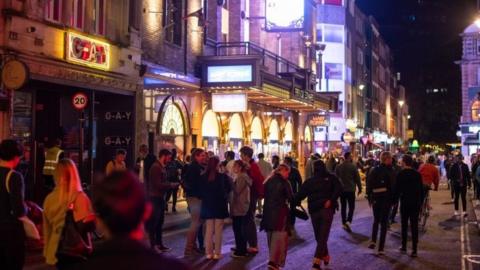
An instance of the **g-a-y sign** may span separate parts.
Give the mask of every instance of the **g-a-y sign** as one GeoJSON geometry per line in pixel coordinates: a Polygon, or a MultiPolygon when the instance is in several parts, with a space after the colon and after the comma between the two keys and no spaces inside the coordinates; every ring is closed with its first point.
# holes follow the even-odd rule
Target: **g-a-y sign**
{"type": "Polygon", "coordinates": [[[67,42],[66,43],[66,61],[99,69],[107,70],[109,69],[110,53],[110,44],[99,40],[82,35],[71,32],[67,32],[66,35],[67,42]]]}

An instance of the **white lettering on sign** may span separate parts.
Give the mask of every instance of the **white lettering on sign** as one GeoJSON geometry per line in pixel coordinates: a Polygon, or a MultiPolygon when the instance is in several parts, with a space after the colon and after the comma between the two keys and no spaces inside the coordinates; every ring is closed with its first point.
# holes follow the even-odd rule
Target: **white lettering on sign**
{"type": "Polygon", "coordinates": [[[132,112],[127,112],[114,111],[110,112],[106,112],[104,118],[105,120],[109,121],[113,120],[120,121],[124,120],[127,121],[131,120],[132,112]]]}
{"type": "Polygon", "coordinates": [[[131,144],[132,138],[129,136],[106,136],[104,140],[104,144],[107,146],[116,146],[114,147],[123,146],[128,146],[131,144]]]}

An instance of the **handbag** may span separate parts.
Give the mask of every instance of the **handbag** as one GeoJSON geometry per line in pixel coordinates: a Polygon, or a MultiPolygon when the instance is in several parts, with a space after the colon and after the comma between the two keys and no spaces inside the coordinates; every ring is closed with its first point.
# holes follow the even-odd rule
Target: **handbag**
{"type": "Polygon", "coordinates": [[[304,220],[308,220],[309,218],[309,217],[306,211],[303,207],[304,206],[299,205],[294,208],[293,211],[294,216],[300,219],[304,220]]]}
{"type": "Polygon", "coordinates": [[[78,228],[77,224],[74,219],[73,209],[76,196],[72,203],[69,204],[65,217],[65,221],[56,253],[57,258],[67,257],[71,259],[82,261],[86,260],[92,251],[92,244],[90,238],[84,239],[84,238],[78,228]]]}
{"type": "MultiPolygon", "coordinates": [[[[38,230],[35,224],[26,216],[23,216],[18,218],[22,223],[25,233],[26,237],[36,240],[40,240],[40,235],[38,230]]],[[[6,180],[6,187],[7,193],[10,193],[10,190],[9,185],[11,176],[14,171],[15,170],[11,170],[7,173],[6,180]]]]}

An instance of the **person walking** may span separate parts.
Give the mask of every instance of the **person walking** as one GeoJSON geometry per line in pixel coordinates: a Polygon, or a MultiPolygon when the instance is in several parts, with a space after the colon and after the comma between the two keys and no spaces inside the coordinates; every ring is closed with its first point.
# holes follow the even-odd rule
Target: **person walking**
{"type": "Polygon", "coordinates": [[[24,151],[22,145],[14,140],[3,140],[0,144],[0,237],[0,265],[6,269],[11,270],[19,270],[23,269],[25,258],[25,240],[26,238],[24,228],[19,218],[24,218],[27,213],[24,204],[24,181],[22,175],[14,170],[19,164],[24,151]]]}
{"type": "Polygon", "coordinates": [[[418,237],[418,227],[420,210],[422,206],[424,190],[424,187],[422,183],[422,177],[420,173],[413,169],[413,158],[409,155],[404,155],[402,159],[403,168],[397,175],[395,191],[395,202],[400,201],[401,228],[402,240],[402,244],[399,250],[403,253],[407,253],[408,224],[410,223],[412,242],[412,250],[411,257],[417,257],[418,237]]]}
{"type": "Polygon", "coordinates": [[[318,159],[317,156],[312,154],[307,160],[305,167],[305,171],[304,173],[305,179],[308,179],[312,177],[314,173],[313,166],[314,162],[318,159]]]}
{"type": "Polygon", "coordinates": [[[230,204],[230,207],[233,224],[232,225],[234,233],[236,247],[231,256],[235,258],[242,258],[247,256],[247,237],[245,229],[246,217],[250,204],[250,195],[252,184],[252,179],[247,174],[247,164],[240,160],[236,160],[233,166],[233,171],[236,176],[233,183],[233,193],[232,200],[230,204]]]}
{"type": "Polygon", "coordinates": [[[176,213],[177,198],[180,182],[181,173],[183,169],[183,163],[178,158],[176,148],[171,150],[172,156],[171,161],[167,164],[166,168],[167,176],[167,181],[171,183],[177,184],[175,188],[171,188],[167,190],[165,198],[166,204],[165,211],[168,212],[168,203],[172,197],[172,213],[176,213]]]}
{"type": "Polygon", "coordinates": [[[277,169],[280,164],[280,159],[278,155],[273,155],[271,158],[272,166],[273,170],[277,169]]]}
{"type": "Polygon", "coordinates": [[[196,247],[195,242],[198,232],[202,225],[202,222],[200,218],[200,214],[202,202],[201,191],[201,179],[205,164],[207,160],[207,153],[202,149],[196,148],[192,154],[192,161],[189,165],[184,178],[184,187],[186,194],[186,198],[191,217],[191,222],[190,227],[187,233],[185,250],[184,253],[187,256],[195,255],[195,253],[200,253],[198,247],[196,247]]]}
{"type": "Polygon", "coordinates": [[[299,205],[304,198],[308,198],[308,210],[311,217],[315,237],[317,245],[312,265],[312,269],[321,269],[321,263],[323,260],[325,265],[329,265],[330,259],[327,244],[335,210],[337,206],[338,197],[342,194],[342,185],[338,178],[327,171],[325,163],[321,160],[317,160],[313,162],[314,173],[312,177],[306,180],[301,186],[299,191],[294,198],[294,204],[299,205]]]}
{"type": "Polygon", "coordinates": [[[46,150],[45,155],[45,162],[43,167],[43,171],[44,185],[46,189],[47,193],[51,192],[55,186],[54,173],[57,164],[64,156],[64,152],[61,148],[61,141],[62,140],[58,139],[48,141],[49,146],[46,150]]]}
{"type": "Polygon", "coordinates": [[[451,166],[450,171],[450,175],[454,191],[454,204],[455,210],[454,215],[456,216],[460,215],[458,209],[459,211],[459,202],[460,196],[462,201],[463,218],[468,216],[467,212],[467,207],[466,198],[467,188],[471,188],[471,179],[469,169],[467,165],[463,161],[463,156],[460,154],[456,156],[456,162],[451,166]]]}
{"type": "Polygon", "coordinates": [[[208,161],[205,173],[202,176],[201,184],[202,194],[202,200],[200,217],[205,221],[206,230],[205,231],[205,238],[206,258],[209,259],[219,260],[221,256],[222,239],[224,220],[225,218],[229,217],[228,208],[228,194],[230,193],[231,189],[229,176],[224,173],[220,173],[219,170],[220,160],[216,157],[211,157],[208,161]]]}
{"type": "Polygon", "coordinates": [[[290,211],[289,202],[292,203],[293,195],[288,179],[290,168],[285,164],[280,164],[271,177],[267,179],[264,185],[265,192],[264,203],[264,214],[261,221],[260,229],[266,231],[269,250],[269,256],[268,269],[275,270],[279,269],[285,265],[288,247],[288,233],[290,230],[290,226],[289,215],[290,211]]]}
{"type": "Polygon", "coordinates": [[[46,198],[43,206],[44,210],[43,215],[43,233],[45,245],[43,253],[48,265],[55,265],[59,269],[68,269],[80,261],[78,258],[69,256],[57,256],[57,250],[61,241],[62,229],[65,224],[67,210],[73,210],[73,216],[77,229],[86,243],[91,243],[90,237],[90,233],[95,230],[95,216],[88,196],[83,192],[79,175],[75,163],[69,159],[61,159],[58,163],[54,172],[54,178],[56,182],[55,188],[46,198]]]}
{"type": "MultiPolygon", "coordinates": [[[[258,161],[257,163],[263,176],[265,180],[266,179],[269,177],[273,170],[273,168],[271,164],[269,162],[265,161],[265,156],[263,153],[259,153],[257,156],[258,157],[258,161]]],[[[261,218],[263,211],[263,206],[262,199],[259,199],[257,205],[257,210],[258,214],[259,215],[255,216],[261,218]]]]}
{"type": "Polygon", "coordinates": [[[163,232],[163,227],[165,215],[166,202],[165,199],[165,193],[170,189],[178,188],[179,183],[174,183],[168,182],[166,167],[171,160],[172,153],[166,149],[161,149],[157,159],[150,169],[149,176],[149,186],[147,188],[150,202],[153,207],[153,209],[151,217],[147,224],[147,228],[149,236],[150,245],[153,250],[160,253],[169,251],[172,249],[164,245],[162,236],[163,232]]]}
{"type": "Polygon", "coordinates": [[[79,265],[78,269],[90,269],[94,270],[103,269],[128,270],[134,269],[139,270],[169,269],[182,270],[190,270],[188,266],[176,259],[165,257],[149,248],[144,243],[144,236],[143,225],[149,217],[152,208],[151,204],[146,202],[146,197],[144,189],[140,184],[136,176],[129,172],[125,171],[114,172],[97,183],[93,190],[94,194],[93,205],[96,214],[105,233],[105,239],[97,247],[88,260],[79,265]]]}
{"type": "Polygon", "coordinates": [[[136,160],[136,165],[135,170],[138,175],[138,178],[140,182],[146,186],[148,185],[148,180],[150,168],[157,159],[155,155],[149,151],[149,149],[147,145],[146,144],[142,144],[139,149],[139,156],[136,160]]]}
{"type": "Polygon", "coordinates": [[[372,231],[371,242],[369,246],[370,249],[375,249],[377,244],[378,228],[381,227],[380,232],[380,237],[378,249],[378,255],[384,255],[384,248],[388,223],[388,218],[392,202],[393,193],[392,192],[393,187],[392,186],[394,174],[392,166],[392,156],[390,152],[386,151],[381,153],[380,158],[380,165],[373,168],[367,178],[367,183],[366,190],[369,203],[373,210],[374,220],[372,227],[372,231]]]}
{"type": "Polygon", "coordinates": [[[343,188],[342,193],[340,197],[341,207],[341,214],[343,227],[346,231],[351,232],[351,224],[353,220],[354,211],[355,207],[355,194],[357,189],[357,195],[360,195],[362,192],[362,188],[360,176],[357,167],[353,162],[352,156],[350,152],[345,152],[344,157],[345,161],[337,166],[335,170],[335,174],[339,179],[342,184],[343,188]],[[348,206],[348,217],[347,214],[347,204],[348,206]]]}
{"type": "Polygon", "coordinates": [[[454,202],[455,194],[454,188],[453,186],[453,182],[450,174],[450,170],[453,165],[455,162],[450,154],[446,156],[445,164],[446,176],[451,197],[451,202],[454,202]]]}
{"type": "Polygon", "coordinates": [[[112,173],[114,171],[123,171],[127,170],[127,169],[125,161],[127,153],[126,150],[122,149],[117,149],[115,155],[114,159],[108,162],[105,170],[105,174],[108,175],[112,173]]]}
{"type": "Polygon", "coordinates": [[[257,203],[257,199],[258,200],[263,198],[263,186],[264,178],[261,172],[259,167],[253,159],[253,154],[254,152],[252,148],[247,146],[245,146],[240,149],[241,160],[245,162],[248,166],[247,173],[252,180],[253,183],[251,193],[251,197],[249,210],[247,214],[247,219],[245,224],[246,228],[245,228],[247,235],[247,241],[249,245],[248,252],[254,254],[258,254],[258,248],[257,231],[255,221],[255,212],[257,203]]]}
{"type": "MultiPolygon", "coordinates": [[[[288,179],[292,189],[293,195],[295,195],[298,191],[302,183],[302,178],[298,169],[293,166],[293,158],[291,157],[286,157],[284,158],[284,162],[290,169],[290,171],[288,179]]],[[[295,229],[296,218],[294,213],[293,210],[290,214],[290,223],[292,231],[291,233],[294,238],[298,238],[298,235],[295,229]]]]}

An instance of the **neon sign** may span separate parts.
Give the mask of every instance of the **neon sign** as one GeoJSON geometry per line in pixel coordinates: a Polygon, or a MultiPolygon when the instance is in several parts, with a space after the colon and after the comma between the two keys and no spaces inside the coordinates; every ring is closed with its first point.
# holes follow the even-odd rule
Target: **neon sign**
{"type": "Polygon", "coordinates": [[[110,53],[110,46],[108,43],[104,42],[71,32],[67,32],[67,47],[66,60],[70,62],[95,68],[107,70],[109,69],[110,53]]]}

